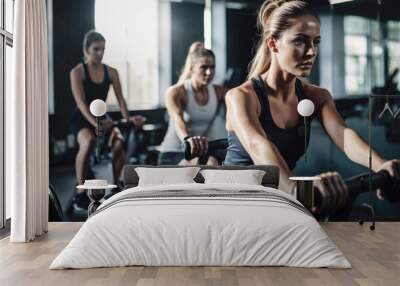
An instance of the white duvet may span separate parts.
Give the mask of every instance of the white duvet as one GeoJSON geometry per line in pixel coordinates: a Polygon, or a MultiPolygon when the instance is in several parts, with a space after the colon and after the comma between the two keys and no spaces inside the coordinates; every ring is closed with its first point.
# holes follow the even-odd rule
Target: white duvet
{"type": "Polygon", "coordinates": [[[350,268],[350,264],[342,253],[330,239],[317,222],[295,199],[277,189],[251,185],[213,184],[194,184],[187,184],[137,187],[126,190],[114,196],[102,204],[96,213],[87,220],[72,240],[50,265],[50,269],[106,267],[135,265],[156,266],[279,266],[350,268]],[[164,195],[171,192],[172,196],[164,195]]]}

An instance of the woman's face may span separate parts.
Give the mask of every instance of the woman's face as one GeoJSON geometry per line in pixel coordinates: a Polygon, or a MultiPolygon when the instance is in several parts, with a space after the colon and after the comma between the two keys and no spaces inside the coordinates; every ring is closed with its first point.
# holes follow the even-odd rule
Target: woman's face
{"type": "Polygon", "coordinates": [[[282,33],[280,39],[277,40],[277,53],[275,53],[279,64],[282,69],[294,75],[304,77],[309,76],[316,58],[320,41],[320,23],[313,15],[305,15],[295,19],[293,25],[282,33]]]}
{"type": "Polygon", "coordinates": [[[96,41],[90,44],[90,45],[86,50],[86,54],[88,61],[91,61],[97,63],[101,63],[104,55],[105,46],[105,42],[103,41],[96,41]]]}
{"type": "Polygon", "coordinates": [[[213,80],[215,73],[215,59],[211,56],[204,56],[206,57],[201,57],[196,59],[192,67],[191,72],[191,78],[196,82],[202,85],[208,85],[213,80]]]}

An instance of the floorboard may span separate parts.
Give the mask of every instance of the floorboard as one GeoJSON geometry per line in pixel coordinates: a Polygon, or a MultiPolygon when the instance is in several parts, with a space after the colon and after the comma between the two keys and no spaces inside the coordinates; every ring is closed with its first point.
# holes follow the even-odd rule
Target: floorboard
{"type": "Polygon", "coordinates": [[[399,285],[398,273],[400,273],[400,222],[379,222],[375,231],[370,231],[367,224],[361,226],[353,222],[333,222],[321,224],[330,237],[343,252],[352,264],[353,269],[315,269],[279,267],[128,267],[73,270],[48,270],[49,265],[59,252],[64,248],[81,226],[82,222],[64,222],[62,223],[50,223],[49,232],[31,243],[10,243],[8,238],[0,239],[0,285],[4,286],[27,285],[33,286],[38,285],[111,285],[162,286],[197,285],[201,286],[218,285],[236,286],[291,285],[369,285],[383,286],[399,285]]]}

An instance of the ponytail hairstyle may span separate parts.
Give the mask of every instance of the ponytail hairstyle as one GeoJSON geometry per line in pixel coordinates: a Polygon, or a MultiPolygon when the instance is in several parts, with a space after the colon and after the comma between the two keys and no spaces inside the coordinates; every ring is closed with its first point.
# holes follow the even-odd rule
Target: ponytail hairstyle
{"type": "Polygon", "coordinates": [[[99,33],[94,30],[89,30],[85,35],[83,41],[83,45],[82,43],[84,57],[86,60],[87,56],[87,52],[92,43],[96,42],[101,41],[105,42],[106,41],[103,35],[99,33]]]}
{"type": "Polygon", "coordinates": [[[191,69],[198,58],[211,56],[215,59],[215,55],[212,50],[208,49],[205,48],[203,43],[201,42],[193,42],[190,47],[186,58],[184,67],[183,67],[178,81],[177,84],[181,84],[185,81],[190,78],[191,74],[191,69]]]}
{"type": "Polygon", "coordinates": [[[258,16],[258,28],[261,32],[261,37],[257,46],[257,51],[249,66],[249,70],[248,79],[258,76],[264,73],[269,69],[271,62],[271,53],[269,48],[267,45],[267,37],[273,37],[278,40],[284,31],[289,28],[290,28],[293,23],[293,19],[306,15],[312,15],[319,20],[318,15],[313,10],[310,3],[304,0],[266,0],[260,8],[258,16]]]}

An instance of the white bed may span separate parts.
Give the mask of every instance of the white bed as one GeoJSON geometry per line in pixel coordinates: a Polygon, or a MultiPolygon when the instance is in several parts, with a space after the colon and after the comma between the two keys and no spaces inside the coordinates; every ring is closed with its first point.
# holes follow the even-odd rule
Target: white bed
{"type": "Polygon", "coordinates": [[[128,189],[114,196],[101,205],[97,212],[91,216],[68,245],[51,264],[50,269],[105,267],[136,265],[157,266],[278,266],[350,268],[350,264],[341,252],[321,228],[319,224],[297,201],[281,191],[269,187],[250,185],[226,184],[204,184],[192,183],[171,185],[143,186],[128,189]]]}

